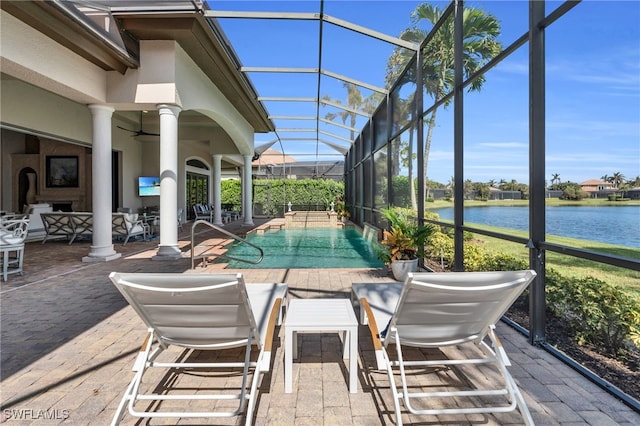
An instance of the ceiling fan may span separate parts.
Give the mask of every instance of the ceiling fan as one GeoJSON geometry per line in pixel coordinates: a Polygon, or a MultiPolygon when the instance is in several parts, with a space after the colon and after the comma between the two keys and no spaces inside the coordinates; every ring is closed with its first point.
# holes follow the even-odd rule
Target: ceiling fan
{"type": "Polygon", "coordinates": [[[140,129],[136,131],[137,130],[131,130],[120,126],[116,126],[119,128],[126,131],[133,133],[131,136],[133,137],[142,136],[160,136],[160,134],[147,132],[142,129],[142,116],[143,112],[141,110],[140,115],[140,129]]]}

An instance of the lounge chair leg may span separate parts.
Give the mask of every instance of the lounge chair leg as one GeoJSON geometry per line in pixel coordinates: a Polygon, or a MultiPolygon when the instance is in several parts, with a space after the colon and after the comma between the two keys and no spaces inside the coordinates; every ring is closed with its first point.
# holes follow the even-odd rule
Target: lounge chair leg
{"type": "Polygon", "coordinates": [[[117,426],[121,421],[125,411],[127,403],[131,396],[131,392],[135,381],[132,380],[126,390],[124,395],[121,400],[115,413],[110,426],[117,426]]]}
{"type": "MultiPolygon", "coordinates": [[[[384,351],[385,362],[387,367],[387,372],[393,399],[396,416],[396,422],[397,426],[402,426],[403,424],[401,414],[400,403],[400,399],[403,395],[399,395],[397,389],[393,372],[393,364],[387,355],[386,351],[384,351]]],[[[400,350],[400,345],[397,348],[398,353],[400,350]]]]}

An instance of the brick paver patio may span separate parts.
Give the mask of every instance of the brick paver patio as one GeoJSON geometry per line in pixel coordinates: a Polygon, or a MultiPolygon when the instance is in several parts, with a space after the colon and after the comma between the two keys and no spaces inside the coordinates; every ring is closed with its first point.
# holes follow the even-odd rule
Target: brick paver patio
{"type": "MultiPolygon", "coordinates": [[[[70,246],[63,241],[50,241],[45,244],[30,241],[25,252],[25,276],[13,275],[1,288],[1,380],[2,421],[8,424],[48,424],[107,425],[132,375],[131,366],[145,333],[143,324],[109,281],[108,272],[204,272],[203,267],[191,271],[189,258],[169,262],[151,261],[157,242],[133,241],[124,246],[116,242],[114,247],[124,255],[113,262],[88,264],[80,261],[89,251],[90,242],[79,241],[70,246]]],[[[307,334],[300,337],[300,359],[293,364],[293,394],[284,394],[283,333],[280,328],[271,372],[264,376],[255,413],[255,425],[383,425],[396,424],[387,375],[374,369],[375,358],[368,330],[361,325],[359,334],[358,393],[349,394],[347,367],[342,359],[338,334],[307,334]]],[[[530,346],[523,335],[501,323],[498,332],[513,363],[511,370],[522,391],[537,425],[640,425],[640,415],[543,350],[530,346]]],[[[247,282],[288,282],[291,298],[348,298],[351,282],[392,281],[383,269],[254,269],[242,271],[247,282]]],[[[404,412],[404,424],[519,424],[523,421],[517,412],[501,415],[413,416],[404,412]]],[[[227,379],[182,375],[176,384],[203,389],[228,385],[227,379]]],[[[180,419],[179,424],[244,424],[244,416],[230,419],[180,419]]],[[[419,379],[419,386],[428,386],[444,378],[439,374],[426,374],[419,379]]],[[[183,251],[188,250],[188,225],[181,234],[183,251]]],[[[174,420],[150,420],[148,424],[176,424],[174,420]]],[[[125,414],[123,424],[139,424],[137,420],[125,414]]],[[[207,403],[193,402],[190,407],[206,408],[207,403]]],[[[495,378],[487,373],[486,381],[495,378]]]]}

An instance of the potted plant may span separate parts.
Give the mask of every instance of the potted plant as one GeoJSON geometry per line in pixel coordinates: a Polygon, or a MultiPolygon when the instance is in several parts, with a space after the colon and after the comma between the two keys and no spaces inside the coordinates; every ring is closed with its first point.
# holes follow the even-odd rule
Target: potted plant
{"type": "Polygon", "coordinates": [[[336,211],[339,216],[340,216],[341,220],[343,223],[350,219],[350,212],[348,207],[346,203],[342,202],[338,202],[337,208],[336,211]]]}
{"type": "Polygon", "coordinates": [[[407,273],[417,271],[418,263],[418,259],[424,257],[424,249],[427,239],[433,234],[434,230],[433,224],[419,225],[408,218],[406,214],[392,208],[388,208],[381,211],[385,218],[389,223],[390,229],[383,231],[382,249],[379,255],[382,261],[390,265],[395,279],[401,281],[405,280],[407,273]]]}

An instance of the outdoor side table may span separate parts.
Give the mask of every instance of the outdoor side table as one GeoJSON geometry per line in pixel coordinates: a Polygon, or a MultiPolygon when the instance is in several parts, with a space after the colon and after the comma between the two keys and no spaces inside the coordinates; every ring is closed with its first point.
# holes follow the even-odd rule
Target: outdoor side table
{"type": "Polygon", "coordinates": [[[357,335],[358,325],[351,303],[349,299],[294,299],[289,302],[284,326],[285,330],[285,393],[292,393],[293,376],[293,358],[297,358],[297,332],[343,332],[343,359],[349,359],[349,387],[350,393],[357,393],[357,345],[358,339],[357,335]]]}

